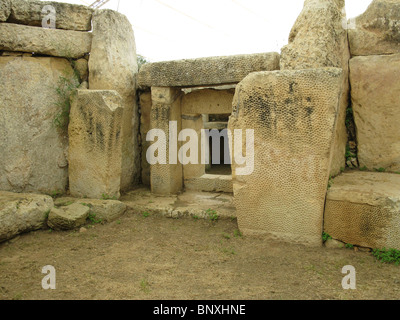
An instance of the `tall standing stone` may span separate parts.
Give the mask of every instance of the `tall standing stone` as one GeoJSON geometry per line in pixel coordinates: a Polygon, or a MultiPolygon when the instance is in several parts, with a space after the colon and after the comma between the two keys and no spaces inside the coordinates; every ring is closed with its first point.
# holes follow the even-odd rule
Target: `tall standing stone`
{"type": "Polygon", "coordinates": [[[242,129],[243,145],[248,144],[244,136],[247,129],[254,129],[254,149],[237,150],[235,142],[233,153],[233,187],[239,227],[246,234],[264,235],[269,238],[315,246],[322,245],[323,214],[331,161],[331,157],[342,79],[342,70],[337,68],[320,68],[322,69],[290,70],[249,74],[237,87],[234,102],[234,110],[229,122],[229,130],[242,129]],[[243,167],[236,162],[236,154],[249,154],[254,153],[254,171],[250,171],[245,175],[239,175],[237,170],[243,167]]]}
{"type": "Polygon", "coordinates": [[[179,89],[160,87],[152,87],[152,104],[150,124],[150,128],[162,131],[165,135],[165,140],[158,136],[157,142],[160,147],[153,155],[149,147],[146,157],[157,156],[159,160],[157,164],[152,164],[150,169],[151,191],[156,194],[166,195],[179,193],[183,187],[183,168],[178,158],[178,152],[179,148],[178,141],[178,133],[182,130],[181,111],[181,101],[180,97],[181,93],[179,89]],[[165,151],[166,159],[166,163],[162,163],[163,151],[165,151]],[[170,125],[170,121],[176,124],[175,129],[170,125]],[[170,150],[175,144],[176,150],[170,150]]]}
{"type": "Polygon", "coordinates": [[[105,196],[119,198],[120,194],[121,170],[122,123],[123,115],[123,110],[120,95],[115,91],[85,90],[78,90],[71,106],[69,133],[69,174],[70,192],[73,197],[86,197],[96,199],[100,199],[105,196]]]}
{"type": "Polygon", "coordinates": [[[134,184],[138,183],[140,176],[140,156],[138,136],[139,132],[139,121],[138,108],[136,98],[136,77],[138,72],[138,68],[134,35],[132,27],[126,16],[112,10],[96,10],[93,14],[92,22],[93,28],[93,34],[92,47],[89,62],[89,90],[116,90],[120,95],[124,113],[123,117],[122,138],[122,167],[121,186],[122,190],[127,190],[134,184]]]}
{"type": "Polygon", "coordinates": [[[345,165],[345,155],[347,139],[347,131],[345,123],[347,106],[349,106],[349,96],[348,63],[350,56],[347,34],[347,24],[346,17],[344,13],[344,0],[306,0],[302,11],[291,31],[289,38],[289,44],[282,49],[281,60],[281,70],[295,70],[328,67],[343,68],[342,94],[341,95],[337,129],[335,133],[334,147],[332,157],[332,166],[331,175],[337,175],[345,165]]]}

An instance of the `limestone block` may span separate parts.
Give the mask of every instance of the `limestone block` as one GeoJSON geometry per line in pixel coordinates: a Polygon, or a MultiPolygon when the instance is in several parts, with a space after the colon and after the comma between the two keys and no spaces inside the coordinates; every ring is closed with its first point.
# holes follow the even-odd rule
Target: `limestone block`
{"type": "Polygon", "coordinates": [[[53,207],[49,215],[47,223],[50,228],[56,230],[71,230],[83,226],[86,222],[90,209],[89,207],[78,203],[74,203],[68,206],[57,208],[53,207]]]}
{"type": "Polygon", "coordinates": [[[337,129],[335,133],[334,148],[332,163],[331,175],[334,176],[341,172],[341,168],[346,167],[345,160],[346,145],[348,139],[346,125],[345,126],[346,113],[349,103],[349,94],[348,63],[350,56],[347,34],[347,30],[342,26],[347,19],[342,12],[344,5],[344,1],[326,0],[306,0],[302,11],[291,31],[289,38],[289,44],[282,49],[281,58],[281,70],[290,70],[314,68],[329,67],[335,67],[343,69],[343,88],[339,111],[337,129]]]}
{"type": "Polygon", "coordinates": [[[138,137],[139,133],[139,121],[138,106],[136,100],[136,78],[138,70],[135,41],[133,30],[129,20],[123,15],[112,10],[96,10],[93,15],[93,35],[92,48],[89,61],[89,89],[94,90],[116,90],[121,96],[124,109],[122,136],[122,164],[121,189],[125,191],[131,188],[133,185],[138,183],[140,176],[140,153],[138,137]]]}
{"type": "MultiPolygon", "coordinates": [[[[178,152],[176,153],[176,159],[172,159],[170,156],[170,144],[171,138],[177,142],[178,134],[182,130],[181,111],[181,98],[180,100],[181,91],[173,88],[163,88],[153,87],[151,91],[152,97],[151,122],[151,129],[158,129],[163,131],[165,135],[166,151],[167,164],[158,163],[151,165],[150,177],[151,181],[151,191],[156,194],[166,195],[179,193],[183,187],[183,171],[182,164],[177,160],[178,152]],[[174,138],[173,130],[170,126],[170,121],[176,121],[176,133],[174,138]]],[[[177,143],[177,151],[179,150],[181,144],[177,143]]]]}
{"type": "Polygon", "coordinates": [[[357,17],[354,22],[355,28],[349,30],[349,38],[351,54],[355,56],[376,55],[398,53],[400,52],[400,2],[396,0],[374,0],[363,14],[357,17]]]}
{"type": "Polygon", "coordinates": [[[109,200],[87,199],[82,199],[78,202],[90,207],[90,213],[95,215],[95,218],[100,220],[103,222],[110,222],[114,221],[123,215],[127,209],[127,205],[119,201],[113,200],[109,200]]]}
{"type": "Polygon", "coordinates": [[[9,17],[11,13],[11,0],[0,0],[0,22],[6,22],[9,17]]]}
{"type": "Polygon", "coordinates": [[[84,90],[78,90],[71,107],[69,131],[69,174],[70,192],[73,197],[86,197],[96,199],[101,199],[103,195],[120,198],[120,190],[122,155],[121,149],[122,143],[122,123],[123,111],[121,98],[116,91],[84,90]]]}
{"type": "Polygon", "coordinates": [[[229,130],[241,129],[243,137],[242,143],[246,148],[245,130],[254,130],[254,148],[250,145],[248,149],[237,150],[234,146],[233,155],[254,153],[254,170],[241,173],[246,175],[239,175],[237,170],[244,167],[237,164],[235,158],[232,165],[233,175],[233,189],[239,226],[243,233],[251,235],[263,235],[267,238],[276,239],[313,246],[323,245],[321,239],[325,198],[330,170],[332,149],[342,81],[342,70],[337,68],[320,68],[322,69],[293,70],[254,73],[245,78],[237,87],[233,104],[234,110],[229,122],[229,130]]]}
{"type": "Polygon", "coordinates": [[[60,105],[66,101],[56,92],[62,76],[77,84],[77,80],[74,79],[72,67],[66,59],[45,57],[18,57],[8,56],[0,58],[0,189],[15,192],[50,193],[56,191],[65,193],[68,183],[68,164],[66,156],[68,144],[68,140],[64,133],[60,132],[54,124],[54,120],[61,111],[60,105]]]}
{"type": "Polygon", "coordinates": [[[232,103],[234,94],[234,90],[221,90],[206,89],[202,90],[197,90],[188,94],[184,95],[182,99],[182,113],[187,115],[192,114],[231,114],[232,110],[232,103]]]}
{"type": "Polygon", "coordinates": [[[58,57],[75,58],[73,59],[79,58],[90,52],[92,34],[87,32],[83,32],[54,29],[48,29],[21,25],[8,23],[0,23],[0,50],[25,52],[34,53],[58,57]]]}
{"type": "Polygon", "coordinates": [[[240,55],[216,57],[160,62],[146,64],[141,67],[138,78],[138,84],[142,87],[182,87],[225,84],[238,83],[251,72],[279,70],[279,53],[260,53],[262,54],[240,55]]]}
{"type": "Polygon", "coordinates": [[[395,172],[400,171],[400,133],[399,129],[400,117],[400,84],[399,82],[400,54],[393,55],[372,56],[364,57],[356,57],[350,60],[350,76],[352,91],[351,93],[357,134],[358,146],[358,157],[361,168],[365,166],[370,170],[384,168],[388,171],[395,172]]]}
{"type": "Polygon", "coordinates": [[[331,187],[328,192],[324,220],[324,227],[325,231],[334,238],[343,242],[364,247],[378,249],[391,248],[400,250],[400,175],[387,173],[365,172],[356,171],[342,174],[334,179],[331,187]]]}
{"type": "Polygon", "coordinates": [[[150,121],[152,102],[151,97],[151,93],[152,92],[149,91],[140,93],[140,126],[142,154],[141,161],[141,172],[142,184],[150,186],[150,165],[146,159],[147,150],[151,143],[146,140],[147,133],[150,129],[150,121]]]}
{"type": "Polygon", "coordinates": [[[38,230],[44,227],[46,224],[47,217],[53,206],[53,200],[50,196],[30,194],[19,194],[1,191],[0,194],[0,242],[11,239],[21,233],[38,230]]]}
{"type": "Polygon", "coordinates": [[[66,3],[50,1],[19,0],[11,0],[11,13],[9,22],[26,25],[41,27],[43,18],[45,18],[48,13],[43,14],[42,11],[44,6],[49,5],[55,9],[56,13],[56,28],[60,29],[80,31],[91,31],[91,18],[93,11],[93,9],[83,5],[70,4],[66,3]]]}

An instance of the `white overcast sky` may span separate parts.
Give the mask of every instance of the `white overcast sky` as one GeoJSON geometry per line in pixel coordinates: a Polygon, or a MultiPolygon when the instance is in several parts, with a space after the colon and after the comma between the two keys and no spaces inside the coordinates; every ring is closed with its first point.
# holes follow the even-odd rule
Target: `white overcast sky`
{"type": "MultiPolygon", "coordinates": [[[[287,44],[289,33],[303,6],[304,0],[141,0],[112,0],[102,7],[119,11],[127,16],[133,27],[136,41],[137,53],[142,55],[152,62],[214,56],[280,51],[283,46],[287,44]]],[[[363,12],[373,0],[346,0],[346,10],[348,18],[356,17],[363,12]]],[[[66,0],[57,2],[64,2],[89,5],[95,0],[66,0]]]]}

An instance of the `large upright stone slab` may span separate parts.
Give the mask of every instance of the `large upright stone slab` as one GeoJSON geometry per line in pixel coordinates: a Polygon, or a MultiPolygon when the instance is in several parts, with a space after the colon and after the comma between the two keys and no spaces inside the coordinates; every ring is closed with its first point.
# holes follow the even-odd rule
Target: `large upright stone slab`
{"type": "Polygon", "coordinates": [[[65,192],[68,184],[68,163],[66,158],[68,142],[67,137],[54,126],[54,120],[61,111],[60,104],[64,103],[63,99],[57,92],[57,88],[61,89],[59,80],[64,77],[70,80],[72,84],[78,85],[77,80],[74,80],[72,67],[66,59],[45,57],[8,56],[0,58],[0,190],[16,192],[51,193],[55,191],[60,192],[65,192]]]}
{"type": "Polygon", "coordinates": [[[150,125],[151,129],[161,130],[164,133],[165,139],[158,137],[154,139],[159,145],[158,152],[149,148],[148,153],[143,155],[151,162],[151,157],[153,156],[159,159],[158,163],[152,164],[150,170],[150,175],[151,191],[156,194],[167,195],[180,193],[183,187],[183,170],[182,165],[179,161],[178,156],[178,151],[180,147],[178,143],[178,133],[182,130],[181,111],[181,98],[180,100],[181,91],[173,88],[165,88],[153,87],[151,92],[152,96],[152,104],[150,125]],[[162,151],[165,150],[166,159],[166,163],[162,163],[162,151]],[[175,144],[176,150],[170,152],[170,147],[175,144]],[[170,125],[170,122],[174,122],[175,128],[170,125]]]}
{"type": "Polygon", "coordinates": [[[399,80],[400,72],[400,54],[393,55],[372,56],[364,57],[356,57],[350,60],[350,76],[352,91],[351,93],[357,134],[358,146],[358,159],[361,167],[366,166],[369,170],[384,168],[388,171],[396,172],[400,172],[400,132],[399,128],[400,120],[400,84],[399,80]]]}
{"type": "Polygon", "coordinates": [[[396,174],[371,172],[363,172],[357,171],[342,174],[334,179],[331,187],[328,192],[324,220],[324,230],[333,238],[350,244],[377,249],[395,249],[400,250],[400,175],[396,174]]]}
{"type": "Polygon", "coordinates": [[[122,145],[122,124],[123,110],[120,96],[116,91],[84,90],[78,90],[71,107],[69,131],[69,176],[70,192],[73,197],[81,198],[86,197],[96,199],[100,199],[105,197],[112,197],[119,198],[120,194],[121,171],[122,155],[121,149],[122,145]]]}
{"type": "Polygon", "coordinates": [[[89,89],[94,90],[115,90],[120,94],[124,112],[122,134],[122,167],[121,188],[126,191],[139,182],[140,176],[140,154],[138,137],[139,133],[139,121],[138,108],[136,100],[136,78],[138,70],[135,41],[132,27],[127,18],[123,15],[112,10],[96,10],[93,15],[93,35],[92,48],[89,61],[89,89]]]}
{"type": "Polygon", "coordinates": [[[91,31],[91,18],[93,10],[87,6],[59,2],[49,1],[21,0],[11,0],[11,10],[8,22],[14,23],[42,27],[42,20],[48,15],[48,11],[42,9],[46,6],[54,7],[56,20],[56,28],[60,29],[82,31],[91,31]]]}
{"type": "Polygon", "coordinates": [[[337,129],[335,133],[334,148],[332,163],[331,175],[337,175],[345,165],[345,160],[346,144],[348,139],[345,122],[346,118],[346,111],[349,105],[349,94],[348,63],[350,56],[346,26],[346,17],[342,10],[344,9],[344,1],[340,0],[306,0],[304,6],[303,10],[292,28],[289,38],[289,44],[282,49],[280,66],[282,70],[294,70],[327,67],[334,67],[343,69],[343,89],[341,97],[337,129]]]}
{"type": "Polygon", "coordinates": [[[34,53],[58,57],[63,57],[77,59],[82,57],[86,54],[90,52],[92,34],[88,32],[83,32],[64,30],[52,29],[48,29],[21,25],[8,23],[0,23],[0,50],[34,53]]]}
{"type": "Polygon", "coordinates": [[[400,52],[400,2],[397,0],[374,0],[363,14],[362,14],[355,19],[354,24],[355,28],[349,29],[349,38],[351,53],[354,56],[376,55],[398,53],[400,52]]]}
{"type": "MultiPolygon", "coordinates": [[[[254,170],[239,176],[237,170],[244,167],[236,163],[236,154],[243,153],[234,147],[233,153],[235,156],[232,167],[233,175],[233,188],[240,230],[249,235],[263,235],[269,238],[315,246],[321,245],[324,205],[330,170],[332,149],[342,82],[342,70],[337,68],[323,68],[292,71],[281,71],[254,73],[245,78],[237,87],[233,105],[234,109],[229,124],[229,130],[241,129],[244,147],[247,142],[245,138],[246,130],[254,129],[254,170]]],[[[251,144],[246,154],[252,154],[251,144]]]]}

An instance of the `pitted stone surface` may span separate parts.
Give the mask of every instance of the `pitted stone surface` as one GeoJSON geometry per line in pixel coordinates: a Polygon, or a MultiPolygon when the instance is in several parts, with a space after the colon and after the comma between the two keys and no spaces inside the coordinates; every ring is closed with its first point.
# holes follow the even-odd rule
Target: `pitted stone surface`
{"type": "Polygon", "coordinates": [[[289,44],[282,49],[281,60],[281,70],[290,70],[329,67],[335,67],[343,69],[343,87],[341,96],[337,129],[335,133],[334,148],[332,163],[331,175],[335,176],[346,166],[345,161],[346,146],[348,138],[345,122],[346,118],[346,111],[349,105],[349,96],[348,63],[350,56],[347,34],[347,30],[343,26],[346,18],[342,11],[344,7],[344,1],[326,0],[306,0],[303,10],[297,20],[291,31],[289,39],[289,44]]]}
{"type": "Polygon", "coordinates": [[[96,199],[100,199],[105,196],[120,198],[120,193],[121,172],[122,154],[121,147],[122,143],[121,138],[123,110],[121,106],[121,98],[116,91],[86,90],[78,90],[71,107],[69,131],[69,174],[70,192],[72,196],[80,198],[85,197],[96,199]]]}
{"type": "Polygon", "coordinates": [[[120,94],[124,111],[122,133],[122,165],[121,188],[122,191],[130,190],[132,186],[138,184],[140,177],[140,154],[138,136],[140,122],[136,97],[136,80],[138,69],[135,40],[132,27],[126,16],[113,10],[103,9],[105,10],[96,10],[93,14],[93,37],[90,57],[89,60],[89,90],[115,90],[120,94]]]}
{"type": "Polygon", "coordinates": [[[328,192],[324,221],[324,230],[335,239],[348,243],[364,247],[378,249],[391,248],[400,250],[400,175],[396,174],[371,172],[361,172],[357,171],[342,174],[334,179],[331,187],[328,192]]]}
{"type": "Polygon", "coordinates": [[[240,55],[205,58],[182,60],[152,63],[143,65],[140,70],[138,78],[138,84],[142,87],[150,87],[154,86],[161,87],[184,87],[208,85],[214,85],[236,83],[240,81],[251,72],[279,70],[279,53],[261,53],[263,54],[240,55]]]}
{"type": "MultiPolygon", "coordinates": [[[[233,162],[233,184],[239,227],[246,234],[260,234],[270,238],[316,246],[322,245],[321,234],[322,234],[324,205],[330,170],[332,145],[335,129],[342,79],[342,70],[337,68],[322,68],[303,70],[253,73],[244,79],[237,87],[233,105],[234,109],[229,124],[229,129],[254,130],[254,171],[247,175],[238,176],[236,171],[242,167],[233,162]]],[[[241,151],[233,149],[233,155],[241,151]]],[[[242,144],[245,148],[245,138],[242,144]]]]}

